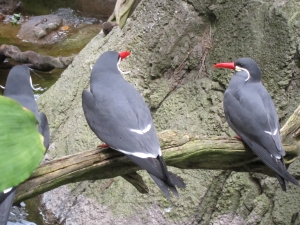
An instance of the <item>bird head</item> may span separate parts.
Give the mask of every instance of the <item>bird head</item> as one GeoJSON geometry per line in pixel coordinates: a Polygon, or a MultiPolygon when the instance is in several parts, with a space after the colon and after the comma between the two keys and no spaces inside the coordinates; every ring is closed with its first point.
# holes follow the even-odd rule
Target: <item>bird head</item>
{"type": "Polygon", "coordinates": [[[5,95],[16,94],[24,95],[26,94],[33,95],[33,91],[31,90],[37,90],[33,87],[32,80],[30,74],[30,69],[27,67],[23,65],[18,65],[16,66],[15,66],[11,69],[7,78],[6,84],[5,88],[3,87],[5,91],[4,92],[5,95]]]}
{"type": "Polygon", "coordinates": [[[98,58],[95,64],[91,67],[93,75],[94,73],[97,78],[98,76],[97,74],[102,71],[103,72],[107,74],[111,74],[112,71],[118,71],[122,74],[126,74],[128,72],[122,72],[119,67],[120,62],[131,54],[130,53],[129,51],[118,52],[114,51],[106,51],[98,58]]]}
{"type": "Polygon", "coordinates": [[[221,68],[232,69],[236,71],[236,72],[240,72],[243,71],[247,73],[247,77],[245,81],[251,80],[252,81],[260,81],[261,76],[261,72],[259,67],[258,65],[253,59],[249,58],[239,58],[237,61],[233,62],[218,63],[213,66],[215,68],[221,68]]]}

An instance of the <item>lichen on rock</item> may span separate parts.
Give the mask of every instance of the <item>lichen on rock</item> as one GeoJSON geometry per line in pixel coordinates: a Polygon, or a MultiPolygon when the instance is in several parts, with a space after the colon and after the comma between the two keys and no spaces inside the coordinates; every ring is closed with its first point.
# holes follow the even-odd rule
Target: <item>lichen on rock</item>
{"type": "MultiPolygon", "coordinates": [[[[49,118],[55,148],[50,153],[52,157],[60,156],[95,147],[100,142],[89,128],[84,118],[81,106],[81,92],[89,86],[90,67],[102,53],[108,50],[129,50],[133,54],[121,63],[122,70],[132,71],[124,77],[139,90],[151,109],[157,130],[172,129],[186,130],[201,135],[233,135],[225,120],[222,107],[223,93],[233,72],[219,70],[214,72],[211,67],[214,63],[222,61],[233,61],[240,57],[251,57],[257,61],[263,73],[263,82],[273,98],[278,110],[281,121],[286,120],[299,104],[299,57],[298,52],[299,40],[298,29],[300,18],[296,12],[300,10],[300,4],[295,0],[279,2],[275,0],[271,1],[200,1],[196,0],[182,1],[153,0],[141,2],[122,30],[116,26],[106,37],[100,33],[81,51],[59,80],[44,94],[38,100],[40,106],[49,118]]],[[[131,185],[121,178],[115,178],[113,183],[106,189],[100,189],[109,181],[84,182],[62,187],[67,192],[66,196],[57,196],[54,191],[44,194],[44,202],[47,210],[54,211],[56,207],[64,209],[58,216],[60,220],[67,219],[72,222],[79,218],[82,224],[100,224],[104,215],[109,217],[110,223],[121,224],[125,222],[131,224],[223,224],[255,224],[288,224],[299,221],[298,214],[300,195],[297,187],[292,187],[284,194],[274,179],[262,175],[221,171],[182,170],[170,168],[184,178],[188,188],[179,191],[180,199],[172,199],[172,203],[167,202],[145,172],[141,172],[150,188],[150,194],[146,195],[139,194],[131,185]],[[78,195],[90,206],[82,210],[82,204],[76,200],[78,195]],[[57,197],[65,199],[54,204],[46,204],[50,197],[54,203],[57,197]],[[105,213],[97,215],[94,210],[105,207],[105,213]],[[66,202],[75,202],[70,207],[66,202]]],[[[300,167],[292,165],[291,171],[298,173],[300,167]]],[[[298,160],[294,165],[300,165],[298,160]]]]}

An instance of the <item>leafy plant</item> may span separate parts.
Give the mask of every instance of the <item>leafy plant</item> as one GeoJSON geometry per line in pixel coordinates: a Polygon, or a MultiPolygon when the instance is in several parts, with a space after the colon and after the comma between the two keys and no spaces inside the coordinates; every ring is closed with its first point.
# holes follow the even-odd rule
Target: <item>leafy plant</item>
{"type": "Polygon", "coordinates": [[[1,173],[0,180],[0,192],[6,189],[19,184],[25,180],[28,179],[32,172],[38,167],[44,156],[45,148],[43,144],[43,137],[37,130],[38,122],[34,114],[29,110],[21,106],[17,101],[1,96],[0,97],[0,108],[1,106],[0,115],[0,169],[1,173]]]}
{"type": "Polygon", "coordinates": [[[13,26],[16,26],[18,21],[19,21],[21,17],[21,13],[17,14],[14,14],[12,17],[12,22],[13,26]]]}

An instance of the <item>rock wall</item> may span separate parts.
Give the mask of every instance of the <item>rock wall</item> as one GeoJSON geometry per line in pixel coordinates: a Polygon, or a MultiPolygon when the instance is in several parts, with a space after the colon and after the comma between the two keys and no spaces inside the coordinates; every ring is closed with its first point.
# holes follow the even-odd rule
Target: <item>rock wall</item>
{"type": "MultiPolygon", "coordinates": [[[[233,71],[212,70],[212,64],[222,61],[233,61],[239,57],[253,57],[259,64],[263,73],[263,82],[272,95],[279,112],[280,119],[283,123],[299,104],[299,49],[300,4],[296,0],[284,1],[273,0],[265,1],[190,0],[186,1],[176,0],[154,0],[141,2],[123,29],[115,28],[106,38],[100,33],[83,49],[57,82],[38,100],[41,108],[48,116],[52,134],[52,147],[49,154],[54,158],[95,147],[100,142],[91,131],[85,121],[81,105],[81,92],[89,86],[90,67],[103,52],[109,50],[130,50],[132,55],[121,63],[122,71],[132,71],[126,77],[141,93],[151,109],[157,130],[172,129],[186,130],[204,136],[209,135],[233,135],[224,118],[222,106],[223,94],[233,71]]],[[[259,174],[237,173],[225,171],[181,170],[174,168],[169,169],[179,174],[185,179],[188,187],[184,190],[179,190],[180,198],[167,202],[145,172],[141,172],[150,189],[150,193],[146,195],[139,194],[131,185],[121,178],[78,183],[62,187],[44,194],[43,201],[48,218],[69,224],[152,224],[299,224],[300,192],[299,187],[291,186],[287,193],[282,192],[276,180],[259,174]]],[[[294,174],[300,173],[299,160],[291,166],[290,171],[294,174]]]]}
{"type": "Polygon", "coordinates": [[[20,1],[16,0],[0,0],[0,13],[6,14],[10,14],[16,10],[20,7],[20,1]]]}

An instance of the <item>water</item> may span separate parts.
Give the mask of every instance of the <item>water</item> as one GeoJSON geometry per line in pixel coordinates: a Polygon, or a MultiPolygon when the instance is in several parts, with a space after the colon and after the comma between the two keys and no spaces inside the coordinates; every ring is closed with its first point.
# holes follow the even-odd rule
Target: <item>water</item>
{"type": "MultiPolygon", "coordinates": [[[[79,52],[93,37],[99,33],[102,28],[100,24],[108,18],[101,16],[83,16],[76,8],[76,1],[63,1],[53,0],[49,1],[45,0],[23,0],[22,2],[26,10],[23,9],[22,16],[31,15],[29,16],[53,14],[61,16],[65,20],[74,25],[66,31],[67,39],[59,43],[51,45],[49,44],[39,45],[26,42],[18,38],[17,35],[21,26],[20,25],[14,26],[8,21],[0,21],[0,45],[5,44],[17,46],[22,51],[32,50],[42,55],[47,55],[55,57],[62,56],[70,56],[79,52]]],[[[14,208],[11,215],[16,218],[10,222],[7,225],[53,225],[55,224],[50,224],[45,221],[42,214],[39,209],[39,196],[26,201],[24,206],[14,208]]],[[[40,91],[35,91],[35,97],[37,98],[54,84],[59,78],[64,69],[55,69],[49,72],[31,71],[32,80],[35,88],[39,87],[40,91]]],[[[6,79],[10,69],[0,69],[0,85],[5,86],[6,79]]],[[[85,15],[92,15],[85,11],[85,15]]],[[[3,94],[3,90],[0,88],[0,93],[3,94]]],[[[108,15],[112,13],[109,11],[108,15]]]]}
{"type": "MultiPolygon", "coordinates": [[[[101,24],[99,23],[103,21],[95,18],[87,18],[77,15],[76,11],[69,8],[61,8],[51,13],[62,16],[67,20],[73,24],[76,24],[76,27],[72,26],[66,31],[67,39],[59,43],[53,45],[49,44],[39,45],[30,43],[22,40],[17,37],[17,35],[20,29],[21,25],[14,26],[9,22],[0,22],[0,45],[4,44],[17,46],[22,52],[24,51],[31,50],[36,52],[42,55],[47,55],[55,57],[62,56],[70,56],[79,52],[95,35],[99,33],[102,28],[101,24]]],[[[60,76],[64,69],[55,69],[49,72],[43,72],[37,71],[31,72],[32,79],[34,84],[35,84],[42,89],[34,93],[38,96],[44,92],[52,86],[60,76]]],[[[5,86],[6,79],[10,69],[0,69],[0,85],[5,86]]],[[[1,89],[0,93],[4,93],[1,89]]]]}

